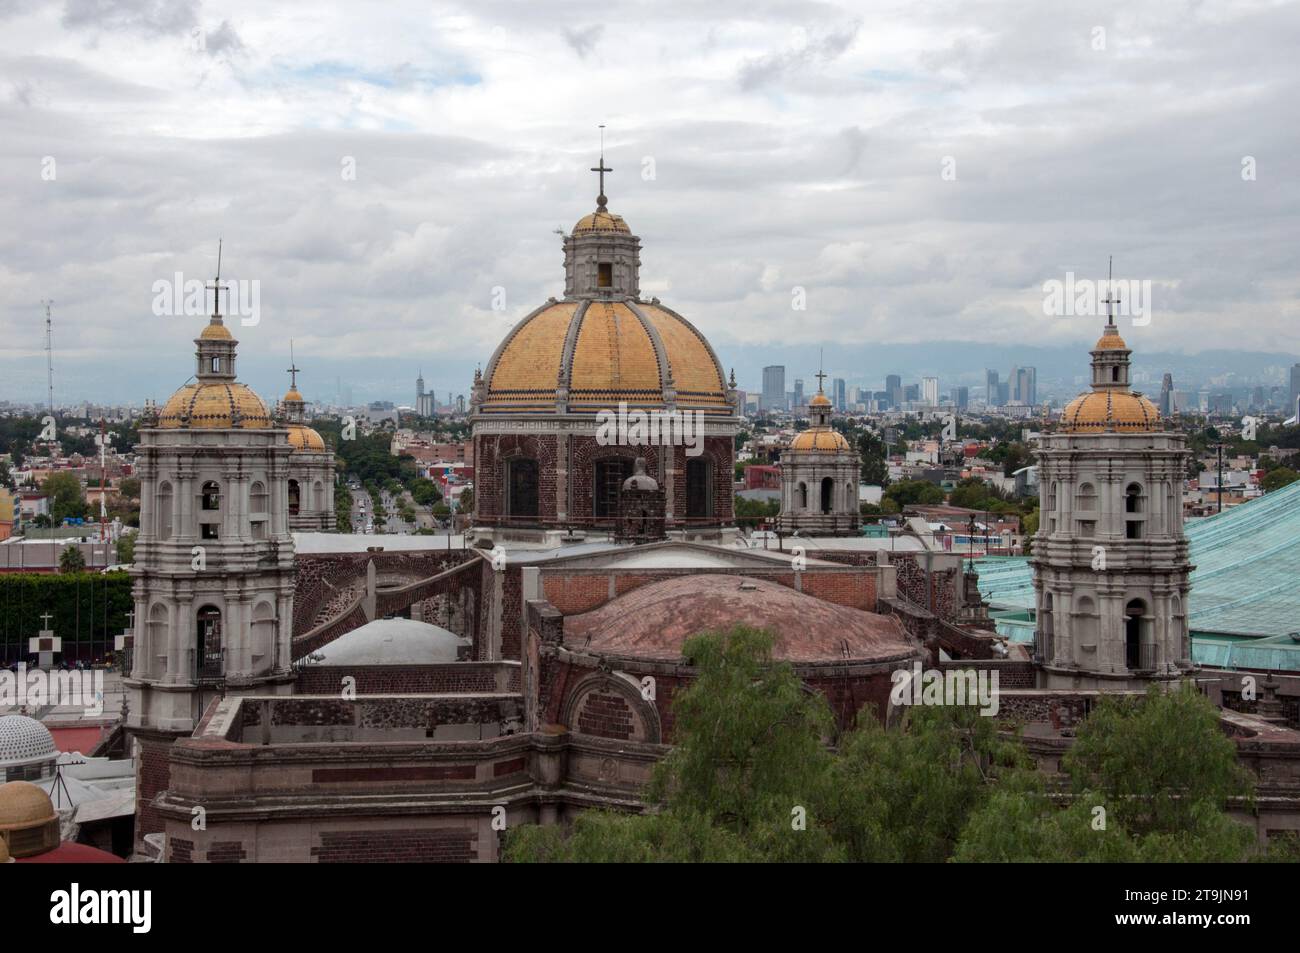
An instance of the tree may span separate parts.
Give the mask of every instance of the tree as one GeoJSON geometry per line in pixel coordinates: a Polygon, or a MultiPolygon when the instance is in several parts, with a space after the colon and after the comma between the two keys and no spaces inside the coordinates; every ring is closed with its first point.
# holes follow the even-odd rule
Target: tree
{"type": "Polygon", "coordinates": [[[903,480],[889,486],[885,491],[885,498],[893,501],[901,509],[911,505],[938,504],[944,501],[943,491],[937,485],[921,480],[903,480]]]}
{"type": "Polygon", "coordinates": [[[682,653],[698,671],[698,678],[674,697],[675,747],[656,768],[647,796],[657,812],[647,815],[585,814],[569,834],[520,827],[507,836],[506,858],[515,861],[565,860],[570,861],[810,860],[840,859],[824,824],[820,824],[814,805],[824,802],[831,755],[821,740],[832,732],[832,717],[824,696],[808,694],[788,663],[772,661],[772,634],[738,625],[727,632],[700,634],[686,641],[682,653]],[[801,812],[806,823],[796,823],[801,812]]]}
{"type": "Polygon", "coordinates": [[[861,480],[867,484],[885,487],[889,484],[888,467],[885,456],[885,447],[882,440],[875,434],[870,431],[864,431],[858,436],[857,447],[861,460],[861,480]]]}
{"type": "Polygon", "coordinates": [[[80,549],[74,545],[66,545],[60,554],[59,560],[60,572],[65,573],[79,572],[84,570],[86,566],[86,560],[80,549]]]}
{"type": "Polygon", "coordinates": [[[82,492],[81,484],[77,477],[70,473],[54,473],[47,477],[42,485],[42,491],[49,499],[50,515],[56,525],[68,518],[84,518],[87,514],[88,508],[82,492]]]}
{"type": "Polygon", "coordinates": [[[1063,760],[1073,796],[1065,810],[1055,805],[1039,775],[1015,772],[1001,779],[996,794],[971,818],[956,852],[956,860],[1009,861],[1049,860],[1222,862],[1246,859],[1256,854],[1254,832],[1225,813],[1229,798],[1251,798],[1252,784],[1248,772],[1237,763],[1234,743],[1220,730],[1218,709],[1189,682],[1167,691],[1153,686],[1143,698],[1107,696],[1079,728],[1075,744],[1063,760]]]}
{"type": "Polygon", "coordinates": [[[138,478],[128,477],[119,481],[118,486],[119,494],[123,499],[138,500],[140,496],[140,482],[138,478]]]}
{"type": "Polygon", "coordinates": [[[462,512],[473,512],[474,508],[474,492],[473,488],[465,488],[459,495],[457,503],[458,509],[462,512]]]}
{"type": "Polygon", "coordinates": [[[1265,492],[1271,492],[1291,484],[1300,478],[1300,473],[1288,467],[1277,467],[1266,474],[1261,482],[1261,486],[1265,492]]]}
{"type": "Polygon", "coordinates": [[[123,534],[116,542],[115,546],[118,564],[128,564],[133,563],[134,559],[135,536],[132,534],[123,534]]]}

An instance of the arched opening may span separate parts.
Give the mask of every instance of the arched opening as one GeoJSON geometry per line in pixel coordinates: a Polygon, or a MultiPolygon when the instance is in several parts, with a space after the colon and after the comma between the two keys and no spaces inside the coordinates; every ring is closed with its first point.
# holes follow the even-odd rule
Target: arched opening
{"type": "Polygon", "coordinates": [[[202,484],[201,491],[201,509],[205,511],[219,511],[220,507],[220,488],[218,483],[214,481],[208,481],[202,484]]]}
{"type": "Polygon", "coordinates": [[[173,531],[173,491],[170,482],[165,481],[159,484],[156,499],[157,510],[156,519],[157,535],[159,539],[166,540],[171,538],[173,531]]]}
{"type": "Polygon", "coordinates": [[[1067,639],[1065,653],[1073,651],[1075,660],[1087,658],[1084,652],[1093,652],[1095,657],[1099,628],[1099,620],[1094,599],[1087,595],[1082,595],[1073,601],[1074,608],[1071,619],[1072,626],[1071,639],[1067,639]],[[1074,648],[1070,645],[1072,640],[1074,648]]]}
{"type": "Polygon", "coordinates": [[[596,461],[593,465],[593,493],[594,515],[598,518],[617,518],[619,510],[619,502],[623,482],[631,476],[633,467],[630,460],[623,458],[610,458],[596,461]]]}
{"type": "Polygon", "coordinates": [[[269,512],[269,494],[265,484],[260,481],[254,481],[250,487],[250,512],[253,514],[264,514],[269,512]]]}
{"type": "Polygon", "coordinates": [[[275,609],[270,601],[262,601],[256,607],[253,614],[251,638],[252,660],[254,672],[259,674],[269,672],[274,666],[275,609]]]}
{"type": "Polygon", "coordinates": [[[833,508],[833,502],[834,482],[832,478],[826,477],[821,481],[820,500],[820,510],[822,514],[828,514],[832,512],[833,508]]]}
{"type": "Polygon", "coordinates": [[[211,605],[205,605],[196,613],[196,678],[211,678],[220,676],[223,672],[222,618],[220,609],[211,605]]]}
{"type": "Polygon", "coordinates": [[[325,510],[324,494],[325,494],[323,483],[319,480],[314,483],[313,490],[313,507],[317,512],[325,510]]]}
{"type": "Polygon", "coordinates": [[[806,483],[800,482],[797,488],[797,505],[800,510],[807,510],[808,506],[808,489],[806,483]]]}
{"type": "Polygon", "coordinates": [[[1143,535],[1144,522],[1140,515],[1144,512],[1144,499],[1142,493],[1142,487],[1136,483],[1128,485],[1125,491],[1125,512],[1128,517],[1126,521],[1126,539],[1140,539],[1143,535]]]}
{"type": "Polygon", "coordinates": [[[133,673],[139,676],[148,677],[155,675],[156,659],[160,651],[168,647],[169,615],[167,606],[161,603],[154,603],[149,610],[145,626],[143,645],[136,644],[133,648],[133,673]]]}
{"type": "Polygon", "coordinates": [[[539,514],[538,475],[538,461],[528,458],[515,458],[508,461],[506,467],[506,511],[508,516],[514,518],[536,518],[539,514]]]}
{"type": "Polygon", "coordinates": [[[1143,636],[1148,624],[1145,604],[1140,600],[1130,600],[1125,609],[1125,663],[1127,668],[1132,671],[1154,668],[1151,652],[1153,648],[1143,636]]]}
{"type": "Polygon", "coordinates": [[[1096,510],[1097,506],[1097,495],[1094,485],[1088,482],[1083,482],[1078,488],[1076,499],[1076,509],[1082,511],[1088,512],[1096,510]]]}
{"type": "Polygon", "coordinates": [[[290,516],[295,516],[299,514],[301,503],[301,491],[298,481],[294,480],[288,480],[288,512],[290,516]]]}
{"type": "Polygon", "coordinates": [[[687,518],[706,518],[713,515],[712,468],[709,461],[697,458],[688,460],[686,469],[687,491],[687,518]]]}

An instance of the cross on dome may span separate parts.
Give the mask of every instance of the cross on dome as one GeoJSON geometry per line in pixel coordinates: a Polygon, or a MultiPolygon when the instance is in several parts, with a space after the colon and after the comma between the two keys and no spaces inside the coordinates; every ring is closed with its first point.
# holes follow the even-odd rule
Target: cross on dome
{"type": "Polygon", "coordinates": [[[601,129],[601,142],[600,159],[597,167],[593,167],[589,170],[599,173],[599,193],[597,199],[598,207],[598,211],[607,211],[607,198],[605,194],[604,183],[604,173],[614,171],[604,165],[603,152],[603,131],[605,127],[602,123],[599,128],[601,129]]]}

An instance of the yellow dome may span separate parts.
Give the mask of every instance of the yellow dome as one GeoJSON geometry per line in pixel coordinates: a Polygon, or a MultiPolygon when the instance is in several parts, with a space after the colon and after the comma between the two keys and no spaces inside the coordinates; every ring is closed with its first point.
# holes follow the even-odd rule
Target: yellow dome
{"type": "Polygon", "coordinates": [[[851,452],[851,446],[843,435],[834,430],[817,428],[812,428],[798,433],[790,442],[788,449],[795,452],[851,452]]]}
{"type": "Polygon", "coordinates": [[[305,401],[302,395],[295,388],[291,388],[283,397],[283,402],[287,403],[292,402],[297,402],[304,403],[305,401]]]}
{"type": "Polygon", "coordinates": [[[231,332],[222,324],[214,324],[210,323],[202,329],[199,337],[202,339],[233,340],[231,332]]]}
{"type": "Polygon", "coordinates": [[[318,432],[311,428],[301,424],[287,424],[289,444],[297,451],[322,451],[326,449],[323,439],[318,432]]]}
{"type": "Polygon", "coordinates": [[[26,781],[12,781],[0,786],[0,831],[24,830],[45,824],[57,819],[50,797],[38,786],[26,781]]]}
{"type": "Polygon", "coordinates": [[[1142,396],[1121,390],[1100,390],[1078,396],[1066,406],[1062,416],[1062,428],[1069,432],[1151,432],[1160,430],[1159,412],[1151,401],[1142,396]]]}
{"type": "Polygon", "coordinates": [[[159,426],[163,428],[222,429],[235,426],[237,418],[239,428],[266,429],[274,425],[266,406],[256,394],[245,385],[235,382],[208,381],[188,384],[179,389],[166,403],[159,416],[159,426]]]}
{"type": "Polygon", "coordinates": [[[1094,346],[1093,350],[1127,350],[1128,346],[1124,340],[1113,326],[1109,326],[1094,346]]]}
{"type": "Polygon", "coordinates": [[[585,216],[577,222],[573,229],[573,235],[595,232],[615,232],[625,234],[630,234],[630,229],[622,217],[606,211],[597,211],[585,216]]]}
{"type": "Polygon", "coordinates": [[[809,402],[809,407],[831,407],[831,402],[828,397],[821,393],[819,393],[812,398],[809,402]]]}
{"type": "Polygon", "coordinates": [[[670,374],[678,408],[730,416],[724,372],[703,335],[685,319],[658,304],[620,300],[585,302],[569,300],[548,304],[518,323],[495,352],[484,375],[483,413],[556,413],[560,381],[567,383],[569,412],[617,411],[621,401],[638,408],[664,407],[663,390],[670,374]]]}

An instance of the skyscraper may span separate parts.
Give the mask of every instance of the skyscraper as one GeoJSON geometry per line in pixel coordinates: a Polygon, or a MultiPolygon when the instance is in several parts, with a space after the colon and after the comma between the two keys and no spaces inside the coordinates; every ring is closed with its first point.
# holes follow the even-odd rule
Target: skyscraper
{"type": "Polygon", "coordinates": [[[1163,376],[1161,390],[1159,400],[1159,410],[1162,417],[1171,417],[1174,409],[1173,382],[1171,373],[1165,373],[1163,376]]]}
{"type": "Polygon", "coordinates": [[[922,380],[922,398],[925,403],[930,406],[938,406],[939,400],[939,382],[937,377],[924,377],[922,380]]]}
{"type": "Polygon", "coordinates": [[[969,403],[969,387],[962,385],[953,388],[953,402],[956,409],[963,410],[967,408],[969,403]]]}
{"type": "Polygon", "coordinates": [[[763,382],[760,403],[760,409],[765,410],[785,409],[785,367],[781,365],[774,365],[763,368],[763,382]]]}
{"type": "Polygon", "coordinates": [[[888,395],[888,399],[891,405],[896,409],[902,402],[903,396],[901,376],[896,374],[891,374],[886,377],[885,382],[885,390],[888,395]]]}
{"type": "Polygon", "coordinates": [[[845,379],[839,378],[833,380],[833,398],[834,407],[837,411],[842,412],[846,411],[847,401],[847,385],[845,379]]]}
{"type": "Polygon", "coordinates": [[[1000,405],[999,392],[999,375],[996,370],[986,370],[986,404],[991,407],[1000,405]]]}
{"type": "Polygon", "coordinates": [[[794,381],[793,400],[793,407],[801,407],[805,406],[806,402],[804,395],[804,383],[802,379],[797,379],[794,381]]]}

